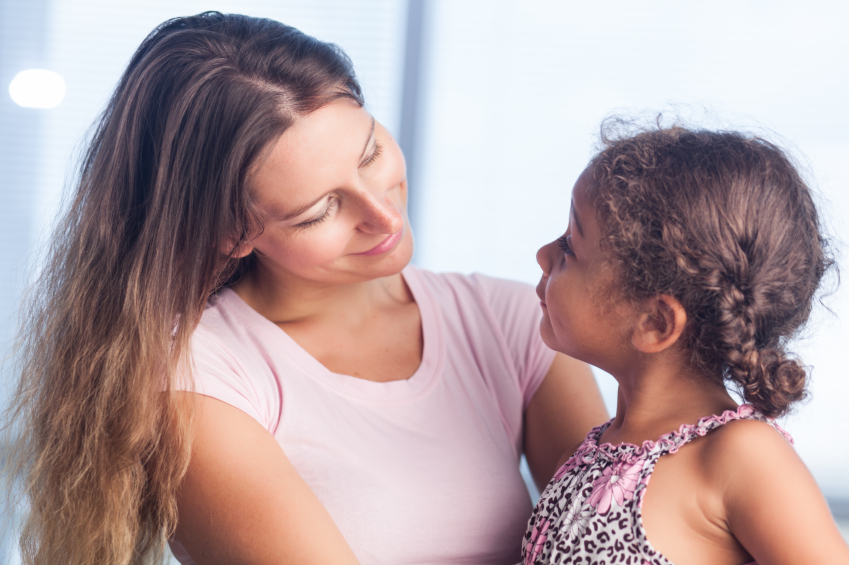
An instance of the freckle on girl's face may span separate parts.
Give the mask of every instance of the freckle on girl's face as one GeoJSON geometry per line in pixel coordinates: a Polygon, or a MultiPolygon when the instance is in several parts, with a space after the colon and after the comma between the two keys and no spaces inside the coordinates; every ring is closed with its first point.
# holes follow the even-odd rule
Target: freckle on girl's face
{"type": "Polygon", "coordinates": [[[542,301],[543,317],[540,328],[543,340],[551,348],[609,371],[616,362],[616,351],[627,339],[627,331],[620,307],[608,307],[609,280],[600,247],[602,232],[587,194],[591,179],[588,171],[584,171],[575,184],[568,228],[561,238],[542,247],[536,255],[543,272],[536,291],[542,301]]]}

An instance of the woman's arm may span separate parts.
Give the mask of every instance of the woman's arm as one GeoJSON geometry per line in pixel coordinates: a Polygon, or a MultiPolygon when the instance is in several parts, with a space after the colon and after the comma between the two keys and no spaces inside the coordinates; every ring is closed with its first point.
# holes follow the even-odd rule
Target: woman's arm
{"type": "Polygon", "coordinates": [[[178,501],[180,520],[176,535],[197,565],[334,564],[358,564],[357,559],[328,513],[296,471],[275,439],[254,419],[228,404],[196,394],[196,415],[192,455],[187,474],[180,487],[178,501]]]}
{"type": "Polygon", "coordinates": [[[566,451],[577,448],[592,428],[606,421],[609,417],[594,377],[588,365],[558,352],[547,374],[531,400],[525,413],[524,438],[524,452],[536,484],[541,491],[556,471],[556,465],[566,451]]]}

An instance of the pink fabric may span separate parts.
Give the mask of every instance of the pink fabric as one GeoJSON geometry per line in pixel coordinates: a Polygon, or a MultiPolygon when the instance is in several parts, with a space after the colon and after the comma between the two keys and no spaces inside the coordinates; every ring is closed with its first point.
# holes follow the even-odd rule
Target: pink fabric
{"type": "MultiPolygon", "coordinates": [[[[222,290],[206,310],[193,338],[196,390],[243,410],[272,433],[296,468],[328,510],[362,564],[464,563],[499,564],[519,562],[522,537],[532,506],[517,465],[521,453],[523,412],[548,370],[555,354],[539,338],[540,309],[533,289],[529,285],[477,275],[435,274],[408,266],[402,273],[421,311],[424,340],[423,360],[417,372],[407,380],[377,383],[330,372],[293,341],[287,334],[248,306],[230,289],[222,290]]],[[[191,562],[177,541],[171,545],[182,564],[191,562]]]]}

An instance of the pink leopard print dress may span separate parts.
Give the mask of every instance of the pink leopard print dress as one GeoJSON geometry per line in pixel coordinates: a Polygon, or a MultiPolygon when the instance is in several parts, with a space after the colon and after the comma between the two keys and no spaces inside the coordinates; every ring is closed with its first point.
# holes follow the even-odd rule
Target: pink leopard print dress
{"type": "Polygon", "coordinates": [[[773,426],[792,443],[792,438],[773,421],[756,411],[752,406],[743,404],[735,411],[726,411],[722,415],[703,418],[695,425],[683,425],[679,431],[667,433],[656,442],[646,441],[640,446],[629,444],[596,444],[610,422],[594,428],[576,452],[558,471],[547,486],[533,512],[523,542],[523,564],[638,565],[673,565],[670,561],[654,549],[647,539],[642,522],[641,506],[648,482],[658,460],[663,455],[677,452],[683,445],[733,420],[742,419],[760,420],[773,426]]]}

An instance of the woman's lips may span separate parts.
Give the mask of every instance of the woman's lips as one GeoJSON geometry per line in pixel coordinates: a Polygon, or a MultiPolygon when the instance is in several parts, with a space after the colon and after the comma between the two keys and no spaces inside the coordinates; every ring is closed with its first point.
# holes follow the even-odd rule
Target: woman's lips
{"type": "Polygon", "coordinates": [[[391,250],[399,243],[404,233],[404,228],[394,234],[388,236],[379,244],[373,248],[364,252],[358,253],[355,255],[361,255],[368,256],[381,254],[391,250]]]}

